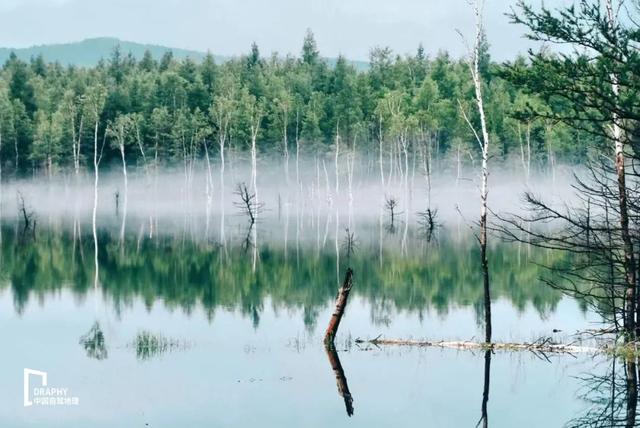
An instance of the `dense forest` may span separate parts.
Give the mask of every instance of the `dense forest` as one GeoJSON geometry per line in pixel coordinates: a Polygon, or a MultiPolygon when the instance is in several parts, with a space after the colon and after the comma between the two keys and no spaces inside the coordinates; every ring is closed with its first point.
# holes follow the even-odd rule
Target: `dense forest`
{"type": "MultiPolygon", "coordinates": [[[[64,66],[35,57],[27,64],[13,54],[0,70],[0,157],[4,177],[67,173],[93,169],[94,144],[102,155],[103,165],[124,160],[131,165],[187,165],[209,156],[224,156],[224,150],[237,153],[248,149],[254,139],[258,153],[287,160],[291,156],[332,154],[340,144],[381,159],[392,159],[402,153],[427,153],[446,169],[475,162],[480,153],[465,116],[473,122],[479,121],[473,105],[473,86],[465,59],[455,59],[442,52],[431,58],[420,45],[414,55],[398,56],[386,47],[371,50],[369,70],[359,71],[343,57],[332,63],[322,58],[310,30],[303,42],[300,57],[262,56],[254,43],[249,54],[218,64],[210,54],[201,61],[174,59],[169,51],[158,62],[149,51],[139,61],[118,49],[95,67],[64,66]]],[[[503,77],[507,68],[530,66],[523,57],[510,64],[497,64],[490,59],[488,42],[483,38],[480,61],[493,158],[525,170],[559,161],[579,162],[585,158],[594,139],[589,133],[566,126],[559,121],[526,114],[530,109],[552,109],[556,107],[528,94],[503,77]]]]}

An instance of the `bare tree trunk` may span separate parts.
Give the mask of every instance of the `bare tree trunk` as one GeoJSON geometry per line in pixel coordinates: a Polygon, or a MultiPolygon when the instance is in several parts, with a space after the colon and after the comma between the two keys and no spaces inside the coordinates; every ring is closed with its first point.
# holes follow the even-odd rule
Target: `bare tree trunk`
{"type": "Polygon", "coordinates": [[[289,185],[289,159],[288,140],[287,136],[288,120],[288,111],[285,106],[283,109],[283,145],[284,149],[285,167],[285,181],[288,189],[289,185]]]}
{"type": "Polygon", "coordinates": [[[379,137],[378,135],[379,141],[379,163],[381,182],[382,187],[384,188],[385,182],[384,174],[383,161],[383,147],[382,124],[382,117],[380,114],[379,119],[379,137]]]}
{"type": "Polygon", "coordinates": [[[353,188],[353,177],[356,151],[355,146],[356,138],[355,134],[352,147],[347,156],[347,172],[348,186],[349,210],[348,225],[349,231],[352,231],[353,201],[354,203],[353,188]]]}
{"type": "Polygon", "coordinates": [[[326,195],[327,201],[330,207],[333,205],[333,200],[331,195],[329,179],[328,171],[327,170],[325,161],[324,159],[322,160],[323,166],[325,179],[326,189],[326,195]]]}
{"type": "MultiPolygon", "coordinates": [[[[251,126],[251,151],[252,177],[252,182],[253,192],[255,196],[255,203],[256,207],[260,207],[259,194],[257,184],[257,150],[256,143],[258,132],[259,133],[261,118],[259,113],[252,121],[251,126]]],[[[255,274],[257,263],[257,246],[258,248],[257,223],[253,228],[253,238],[252,269],[255,274]]],[[[256,209],[255,217],[257,217],[260,209],[256,209]]]]}
{"type": "Polygon", "coordinates": [[[14,135],[14,140],[15,160],[15,173],[16,177],[18,175],[19,159],[18,141],[17,136],[17,132],[15,137],[14,135]]]}
{"type": "Polygon", "coordinates": [[[482,0],[476,0],[473,6],[476,24],[475,40],[469,64],[471,74],[474,85],[475,99],[480,119],[481,129],[481,137],[477,132],[461,108],[462,113],[466,121],[472,130],[480,146],[482,155],[481,170],[481,186],[480,193],[481,201],[479,226],[480,230],[478,238],[480,247],[481,263],[483,280],[485,323],[485,342],[490,344],[492,333],[491,309],[490,284],[487,251],[487,224],[488,174],[489,138],[483,102],[481,76],[479,70],[479,64],[480,46],[483,34],[482,11],[482,0]]]}
{"type": "Polygon", "coordinates": [[[339,159],[340,141],[339,126],[340,125],[336,124],[335,148],[335,179],[336,177],[335,190],[336,198],[338,198],[339,192],[339,159]]]}
{"type": "Polygon", "coordinates": [[[257,150],[256,146],[257,132],[258,126],[254,126],[252,123],[251,128],[251,165],[252,167],[251,174],[252,190],[256,197],[256,204],[259,204],[258,190],[257,185],[257,150]]]}
{"type": "Polygon", "coordinates": [[[531,124],[529,121],[527,124],[526,133],[527,155],[526,173],[527,175],[527,183],[530,179],[531,175],[531,124]]]}
{"type": "Polygon", "coordinates": [[[205,152],[205,158],[207,170],[206,183],[206,219],[205,236],[208,240],[209,229],[210,223],[211,209],[213,198],[213,177],[208,147],[206,139],[203,139],[203,144],[205,152]]]}
{"type": "Polygon", "coordinates": [[[97,227],[96,222],[97,218],[98,198],[99,171],[98,142],[99,116],[97,111],[94,132],[94,155],[93,159],[94,169],[94,198],[92,216],[92,229],[94,245],[94,291],[97,292],[99,277],[99,267],[98,258],[99,252],[98,248],[97,227]]]}
{"type": "Polygon", "coordinates": [[[80,170],[80,155],[82,135],[84,118],[81,116],[78,130],[76,135],[75,118],[72,112],[72,145],[74,168],[75,176],[78,177],[80,170]]]}
{"type": "Polygon", "coordinates": [[[349,294],[353,285],[353,279],[352,281],[353,272],[351,268],[347,268],[344,281],[338,292],[335,308],[326,331],[324,341],[326,345],[333,345],[342,316],[346,307],[349,294]]]}
{"type": "Polygon", "coordinates": [[[300,184],[299,165],[300,150],[299,131],[299,109],[297,109],[296,112],[296,184],[298,189],[300,189],[301,183],[300,184]]]}
{"type": "Polygon", "coordinates": [[[638,395],[638,375],[635,358],[631,356],[626,362],[626,410],[625,427],[631,428],[636,426],[637,407],[638,395]]]}
{"type": "Polygon", "coordinates": [[[456,179],[456,187],[460,185],[459,184],[461,177],[461,144],[459,141],[457,145],[456,156],[456,172],[457,170],[456,179]]]}
{"type": "Polygon", "coordinates": [[[123,168],[124,190],[123,218],[122,219],[120,234],[120,240],[122,244],[124,241],[124,236],[126,227],[126,223],[128,202],[128,182],[127,167],[126,163],[124,142],[122,139],[119,144],[123,168]]]}
{"type": "MultiPolygon", "coordinates": [[[[640,300],[637,300],[636,291],[636,273],[634,252],[632,240],[629,228],[629,216],[628,211],[624,148],[623,131],[620,125],[620,118],[615,110],[612,114],[612,122],[611,129],[614,142],[616,173],[617,171],[618,199],[620,215],[621,237],[623,241],[624,261],[623,263],[625,271],[626,286],[625,299],[626,297],[625,308],[626,315],[625,322],[625,329],[628,334],[632,335],[636,335],[636,321],[635,317],[636,311],[640,310],[640,300]]],[[[615,98],[615,104],[618,105],[619,89],[619,81],[618,77],[615,73],[611,73],[610,77],[611,81],[612,92],[615,98]]],[[[612,0],[606,0],[606,6],[609,23],[612,28],[615,28],[617,24],[613,9],[612,0]]]]}

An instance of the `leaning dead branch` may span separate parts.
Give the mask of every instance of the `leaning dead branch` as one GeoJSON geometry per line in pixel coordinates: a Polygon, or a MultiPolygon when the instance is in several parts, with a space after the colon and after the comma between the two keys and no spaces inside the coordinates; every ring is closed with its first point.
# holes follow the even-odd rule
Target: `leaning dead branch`
{"type": "Polygon", "coordinates": [[[331,317],[325,335],[324,342],[326,346],[333,347],[334,341],[338,328],[346,307],[349,294],[353,285],[353,272],[351,268],[348,268],[346,272],[344,281],[338,292],[335,309],[331,317]]]}

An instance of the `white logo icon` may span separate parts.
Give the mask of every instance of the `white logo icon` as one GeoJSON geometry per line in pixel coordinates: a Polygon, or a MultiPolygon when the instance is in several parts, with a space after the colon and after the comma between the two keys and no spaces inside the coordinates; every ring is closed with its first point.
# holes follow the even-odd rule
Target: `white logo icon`
{"type": "Polygon", "coordinates": [[[42,386],[45,387],[47,386],[47,374],[46,372],[25,368],[23,378],[24,403],[23,403],[25,407],[32,406],[33,402],[30,399],[30,394],[31,390],[30,385],[30,375],[40,376],[42,380],[42,386]]]}
{"type": "Polygon", "coordinates": [[[48,384],[48,376],[47,372],[25,368],[23,374],[23,403],[24,407],[29,407],[34,405],[47,406],[75,406],[79,405],[79,398],[76,396],[70,396],[68,387],[50,387],[48,384]],[[32,386],[30,382],[32,377],[39,377],[41,380],[39,386],[32,386]]]}

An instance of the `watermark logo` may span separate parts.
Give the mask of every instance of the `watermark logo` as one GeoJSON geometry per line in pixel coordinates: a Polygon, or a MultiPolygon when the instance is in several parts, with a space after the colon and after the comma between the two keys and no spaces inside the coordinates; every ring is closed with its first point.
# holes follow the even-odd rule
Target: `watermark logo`
{"type": "Polygon", "coordinates": [[[43,406],[75,406],[79,405],[79,397],[71,395],[68,387],[52,387],[48,385],[48,376],[47,372],[25,368],[23,374],[24,407],[28,407],[36,405],[43,406]],[[39,383],[35,380],[39,378],[39,383]],[[33,384],[30,382],[34,380],[33,384]]]}

